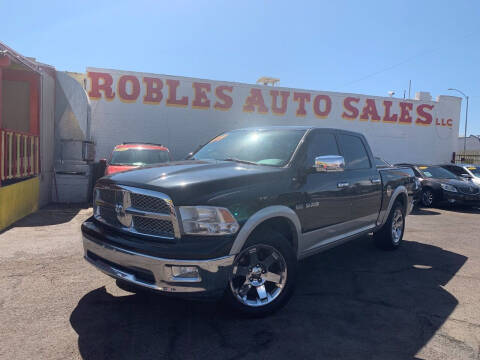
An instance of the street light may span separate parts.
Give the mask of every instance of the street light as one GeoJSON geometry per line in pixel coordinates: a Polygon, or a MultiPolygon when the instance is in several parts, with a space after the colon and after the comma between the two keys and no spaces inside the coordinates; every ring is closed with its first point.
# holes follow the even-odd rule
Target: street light
{"type": "Polygon", "coordinates": [[[464,143],[464,157],[466,154],[466,143],[467,133],[468,115],[468,111],[469,97],[463,92],[457,89],[453,88],[449,88],[448,90],[452,91],[456,91],[463,95],[463,96],[466,100],[466,105],[465,124],[464,143]]]}

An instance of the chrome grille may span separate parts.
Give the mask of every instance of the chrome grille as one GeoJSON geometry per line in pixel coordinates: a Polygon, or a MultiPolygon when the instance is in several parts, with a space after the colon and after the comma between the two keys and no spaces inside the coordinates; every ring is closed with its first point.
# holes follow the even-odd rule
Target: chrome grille
{"type": "Polygon", "coordinates": [[[114,204],[116,203],[116,191],[112,189],[108,189],[104,188],[103,190],[102,188],[99,194],[99,199],[107,203],[114,204]]]}
{"type": "Polygon", "coordinates": [[[113,207],[99,206],[99,216],[106,222],[112,225],[117,226],[121,226],[121,224],[118,220],[115,211],[113,207]]]}
{"type": "Polygon", "coordinates": [[[162,236],[166,236],[164,235],[171,236],[174,231],[173,226],[171,221],[148,218],[137,216],[133,216],[133,224],[136,230],[142,233],[151,235],[162,236]]]}
{"type": "Polygon", "coordinates": [[[179,238],[180,234],[175,209],[170,198],[166,195],[162,193],[144,189],[115,185],[115,187],[110,187],[100,186],[95,188],[94,199],[94,214],[96,219],[106,224],[124,231],[142,235],[146,235],[169,239],[179,238]]]}
{"type": "Polygon", "coordinates": [[[139,210],[168,214],[170,213],[170,205],[163,199],[145,195],[132,193],[131,196],[132,207],[133,207],[139,210]]]}

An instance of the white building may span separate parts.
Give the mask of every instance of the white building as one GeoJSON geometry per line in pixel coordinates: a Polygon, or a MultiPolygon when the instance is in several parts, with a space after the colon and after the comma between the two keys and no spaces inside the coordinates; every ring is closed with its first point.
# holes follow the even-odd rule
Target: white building
{"type": "MultiPolygon", "coordinates": [[[[467,153],[470,152],[479,152],[480,154],[480,135],[471,135],[466,138],[466,149],[467,153]]],[[[465,141],[465,137],[458,137],[456,149],[456,153],[460,153],[464,151],[465,141]]]]}
{"type": "MultiPolygon", "coordinates": [[[[169,148],[174,159],[182,159],[188,153],[222,132],[238,128],[271,125],[306,125],[353,130],[364,134],[370,142],[374,154],[390,162],[414,162],[437,163],[450,161],[457,148],[461,98],[452,96],[440,95],[434,101],[427,92],[417,93],[416,99],[403,99],[387,97],[276,87],[115,70],[88,68],[86,74],[66,74],[57,77],[62,94],[63,110],[56,113],[57,134],[63,134],[64,139],[56,139],[62,148],[57,154],[62,160],[60,164],[64,173],[72,173],[69,168],[74,169],[79,160],[85,160],[86,144],[92,140],[94,144],[96,161],[108,157],[116,144],[129,141],[162,143],[169,148]],[[67,75],[71,76],[77,81],[68,81],[67,75]],[[65,159],[71,160],[66,167],[65,159]]],[[[60,193],[72,194],[74,179],[66,179],[60,193]]]]}

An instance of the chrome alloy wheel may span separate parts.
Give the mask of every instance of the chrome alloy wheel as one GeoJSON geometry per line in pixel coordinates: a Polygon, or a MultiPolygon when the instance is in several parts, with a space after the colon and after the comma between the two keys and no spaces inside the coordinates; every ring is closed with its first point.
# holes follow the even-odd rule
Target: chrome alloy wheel
{"type": "Polygon", "coordinates": [[[433,194],[431,191],[427,190],[428,191],[423,192],[422,196],[423,204],[427,206],[432,206],[433,202],[433,194]]]}
{"type": "Polygon", "coordinates": [[[399,242],[402,235],[403,229],[404,220],[402,211],[398,208],[396,208],[393,215],[391,229],[393,242],[396,244],[399,242]]]}
{"type": "Polygon", "coordinates": [[[286,262],[281,253],[271,246],[265,245],[255,245],[245,249],[239,254],[234,262],[232,276],[230,280],[230,284],[231,290],[237,300],[243,304],[252,307],[257,307],[267,305],[276,299],[282,291],[286,283],[287,277],[287,267],[286,262]]]}

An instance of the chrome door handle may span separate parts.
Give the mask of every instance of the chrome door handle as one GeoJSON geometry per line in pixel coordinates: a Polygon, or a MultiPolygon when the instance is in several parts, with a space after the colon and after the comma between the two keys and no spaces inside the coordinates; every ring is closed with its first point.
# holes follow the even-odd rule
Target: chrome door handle
{"type": "Polygon", "coordinates": [[[381,179],[379,178],[371,178],[370,180],[372,184],[377,184],[381,183],[381,179]]]}
{"type": "Polygon", "coordinates": [[[351,185],[347,182],[339,182],[338,184],[337,182],[337,187],[340,188],[345,188],[350,186],[351,185]]]}

